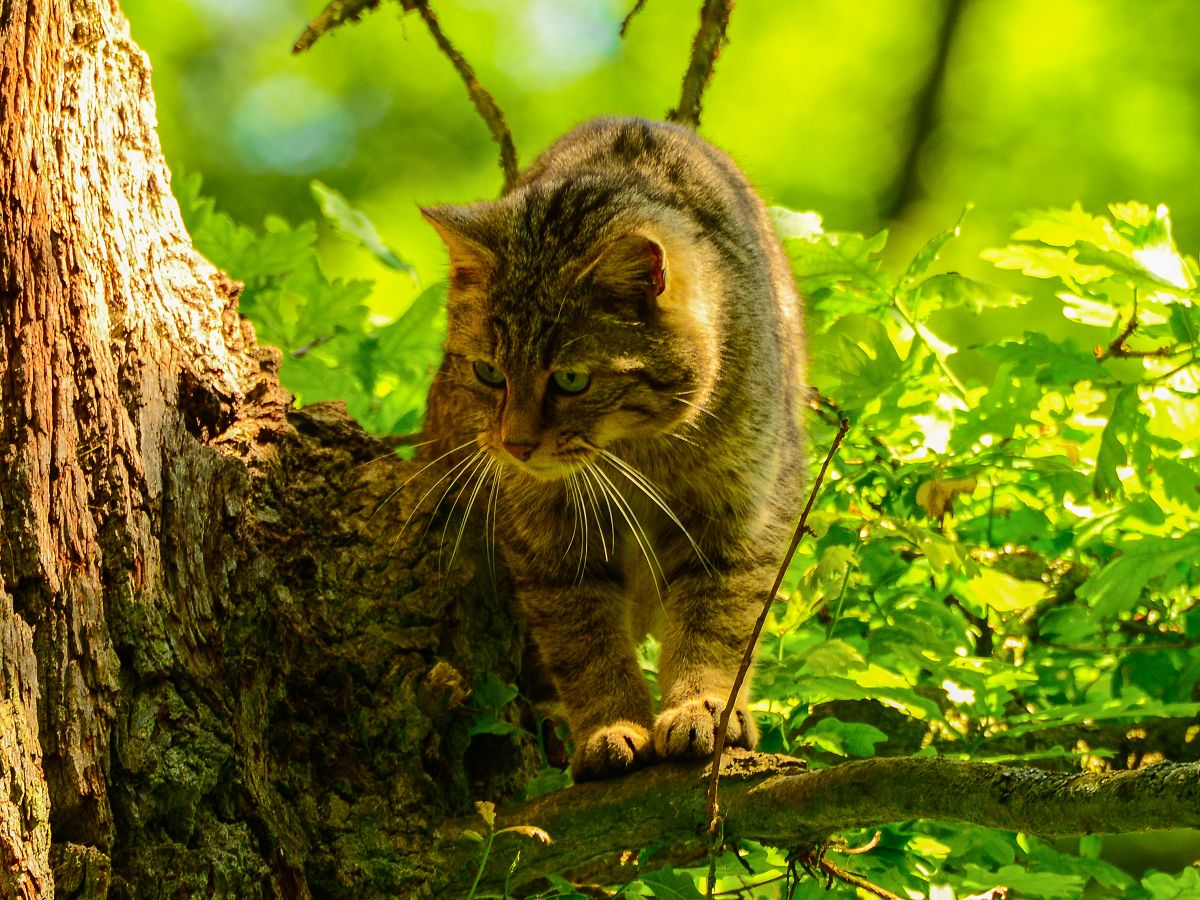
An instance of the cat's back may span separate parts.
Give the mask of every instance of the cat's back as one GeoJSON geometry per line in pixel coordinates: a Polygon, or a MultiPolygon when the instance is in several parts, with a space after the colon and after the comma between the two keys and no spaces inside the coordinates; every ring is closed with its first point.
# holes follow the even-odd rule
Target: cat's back
{"type": "Polygon", "coordinates": [[[702,225],[711,228],[733,221],[739,228],[757,230],[762,218],[762,204],[733,160],[689,129],[674,124],[635,117],[599,117],[588,120],[561,137],[537,158],[514,185],[513,191],[530,190],[543,183],[590,178],[618,189],[623,187],[647,200],[694,212],[702,225]]]}

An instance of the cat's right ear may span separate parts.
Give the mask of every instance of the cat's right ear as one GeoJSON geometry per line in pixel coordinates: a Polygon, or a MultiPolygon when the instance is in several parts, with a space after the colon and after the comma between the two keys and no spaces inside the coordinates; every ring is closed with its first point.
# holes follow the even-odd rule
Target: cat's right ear
{"type": "Polygon", "coordinates": [[[448,248],[450,259],[449,277],[452,288],[461,292],[482,287],[489,280],[495,265],[495,255],[477,238],[478,224],[469,207],[448,206],[418,207],[423,218],[432,225],[448,248]]]}

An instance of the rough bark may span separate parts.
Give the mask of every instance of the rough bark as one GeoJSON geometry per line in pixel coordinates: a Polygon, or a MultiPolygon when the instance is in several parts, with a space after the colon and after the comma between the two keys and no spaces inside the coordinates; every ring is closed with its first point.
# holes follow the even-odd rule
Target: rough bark
{"type": "Polygon", "coordinates": [[[293,415],[275,376],[276,354],[259,349],[236,313],[236,288],[194,252],[180,221],[156,138],[148,65],[113,3],[18,0],[0,12],[0,610],[1,895],[91,897],[405,895],[430,879],[421,851],[436,817],[465,810],[472,789],[501,795],[511,785],[489,781],[491,771],[518,778],[522,760],[513,746],[471,752],[462,702],[474,673],[488,668],[511,678],[521,634],[491,581],[468,554],[448,576],[417,542],[428,516],[411,523],[407,541],[398,541],[404,516],[431,481],[421,474],[368,522],[371,512],[416,470],[391,458],[333,407],[293,415]]]}

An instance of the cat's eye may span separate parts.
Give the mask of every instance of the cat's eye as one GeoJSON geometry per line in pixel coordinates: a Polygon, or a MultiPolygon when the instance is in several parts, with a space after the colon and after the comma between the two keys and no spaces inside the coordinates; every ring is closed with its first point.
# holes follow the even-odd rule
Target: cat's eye
{"type": "Polygon", "coordinates": [[[588,372],[570,371],[557,371],[552,374],[552,379],[556,387],[563,392],[573,394],[582,392],[590,385],[591,376],[588,372]]]}
{"type": "Polygon", "coordinates": [[[499,387],[504,385],[506,380],[504,374],[496,367],[488,363],[481,361],[476,361],[473,365],[474,371],[478,379],[485,384],[494,387],[499,387]]]}

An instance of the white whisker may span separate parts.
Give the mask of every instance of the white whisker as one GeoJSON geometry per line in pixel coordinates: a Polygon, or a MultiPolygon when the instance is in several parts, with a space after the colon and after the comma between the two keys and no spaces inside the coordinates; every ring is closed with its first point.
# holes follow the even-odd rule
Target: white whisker
{"type": "Polygon", "coordinates": [[[497,518],[500,487],[500,481],[503,471],[503,465],[498,465],[494,474],[487,506],[485,508],[485,524],[484,528],[487,547],[489,570],[494,589],[496,578],[495,555],[497,518]]]}
{"type": "Polygon", "coordinates": [[[695,448],[699,449],[700,445],[695,441],[677,432],[669,432],[668,436],[681,441],[695,448]]]}
{"type": "MultiPolygon", "coordinates": [[[[456,471],[460,471],[482,455],[483,451],[479,449],[475,454],[455,464],[442,475],[425,492],[413,507],[393,542],[392,550],[400,539],[416,514],[429,496],[441,483],[452,476],[456,471]]],[[[443,498],[440,498],[431,515],[430,522],[432,522],[432,518],[445,495],[443,493],[443,498]]],[[[422,536],[428,531],[429,524],[422,536]]]]}
{"type": "Polygon", "coordinates": [[[604,537],[597,499],[594,489],[589,481],[584,480],[584,486],[586,487],[592,509],[596,517],[597,529],[602,545],[602,549],[605,561],[609,561],[609,549],[604,537]]]}
{"type": "Polygon", "coordinates": [[[571,485],[577,499],[576,507],[582,536],[580,559],[576,574],[577,583],[581,583],[585,574],[588,554],[588,529],[587,512],[582,491],[577,480],[572,472],[571,485]]]}
{"type": "Polygon", "coordinates": [[[670,508],[657,487],[642,473],[624,460],[607,450],[599,449],[602,457],[620,471],[630,482],[644,493],[681,531],[693,549],[705,570],[711,572],[711,566],[704,553],[675,513],[670,508]]]}
{"type": "MultiPolygon", "coordinates": [[[[431,513],[430,518],[422,535],[422,541],[428,533],[442,504],[451,493],[460,479],[466,474],[468,482],[488,459],[486,452],[482,448],[466,461],[466,465],[462,466],[443,492],[431,513]]],[[[444,544],[450,521],[449,514],[443,527],[442,537],[439,548],[444,544]]],[[[451,504],[451,512],[458,501],[458,495],[456,494],[451,504]]]]}
{"type": "Polygon", "coordinates": [[[684,399],[679,395],[673,395],[673,398],[680,403],[699,412],[709,416],[717,422],[721,422],[720,417],[710,410],[704,407],[684,399]]]}
{"type": "Polygon", "coordinates": [[[608,493],[616,504],[618,510],[627,524],[649,567],[656,592],[661,600],[660,580],[666,582],[665,575],[645,531],[632,508],[605,472],[593,464],[579,471],[588,473],[593,477],[595,485],[602,491],[608,493]]]}
{"type": "Polygon", "coordinates": [[[451,557],[446,569],[447,573],[451,570],[455,559],[465,531],[473,505],[482,486],[490,473],[493,466],[498,464],[496,459],[489,456],[486,462],[475,481],[475,485],[470,494],[460,525],[451,557]]]}
{"type": "Polygon", "coordinates": [[[411,481],[419,476],[432,466],[439,462],[446,457],[475,443],[473,438],[447,451],[421,468],[385,497],[372,512],[367,521],[369,523],[382,507],[405,488],[411,481]]]}

